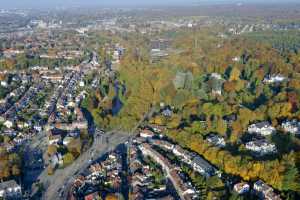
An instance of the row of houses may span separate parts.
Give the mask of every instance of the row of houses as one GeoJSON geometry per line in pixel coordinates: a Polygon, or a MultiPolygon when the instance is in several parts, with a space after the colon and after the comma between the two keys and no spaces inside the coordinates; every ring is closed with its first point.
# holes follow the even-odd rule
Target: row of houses
{"type": "MultiPolygon", "coordinates": [[[[225,81],[221,74],[215,73],[210,74],[210,77],[209,77],[212,83],[211,87],[211,91],[213,95],[222,95],[222,90],[223,84],[225,81]]],[[[267,84],[280,83],[287,80],[288,79],[284,76],[280,74],[269,74],[264,78],[263,83],[267,84]]],[[[238,62],[242,59],[239,57],[234,57],[232,60],[236,62],[238,62]]]]}
{"type": "Polygon", "coordinates": [[[277,153],[277,149],[276,145],[271,142],[268,141],[265,137],[273,134],[277,131],[276,130],[269,122],[265,121],[261,122],[260,122],[253,124],[252,124],[247,128],[248,133],[255,135],[262,136],[263,138],[256,139],[255,137],[250,141],[249,141],[245,144],[245,148],[253,153],[254,156],[260,156],[271,155],[277,153]]]}
{"type": "MultiPolygon", "coordinates": [[[[268,141],[265,137],[273,134],[276,133],[276,128],[272,126],[269,122],[265,121],[264,122],[260,122],[253,124],[252,124],[247,128],[248,133],[262,136],[265,138],[255,139],[252,141],[247,142],[245,145],[246,149],[247,149],[253,152],[257,155],[261,156],[271,154],[275,154],[277,151],[277,147],[272,143],[268,141]]],[[[300,133],[300,122],[295,119],[291,120],[287,120],[281,123],[281,128],[284,132],[288,132],[291,133],[295,135],[299,135],[300,133]]]]}
{"type": "Polygon", "coordinates": [[[90,165],[90,166],[77,177],[73,183],[72,192],[72,196],[75,198],[83,196],[84,199],[88,199],[92,195],[98,194],[95,196],[100,197],[102,191],[101,190],[102,187],[98,187],[101,185],[104,187],[109,188],[109,191],[115,193],[119,193],[122,181],[120,175],[122,171],[122,160],[121,155],[115,152],[110,152],[104,160],[90,165]]]}
{"type": "Polygon", "coordinates": [[[236,193],[240,194],[244,194],[250,192],[251,190],[252,189],[253,193],[259,197],[259,199],[270,200],[281,200],[280,196],[275,193],[273,188],[268,185],[261,180],[257,180],[259,181],[254,182],[253,187],[251,188],[250,184],[245,182],[241,182],[234,185],[233,189],[236,193]]]}
{"type": "Polygon", "coordinates": [[[168,159],[162,155],[152,148],[149,144],[143,143],[138,146],[138,147],[141,152],[146,156],[150,156],[153,160],[161,165],[167,176],[169,178],[177,192],[177,193],[182,200],[190,200],[195,199],[197,198],[197,194],[195,189],[182,180],[181,178],[178,174],[178,169],[170,163],[168,159]]]}
{"type": "Polygon", "coordinates": [[[169,142],[164,140],[153,139],[149,141],[151,144],[156,145],[168,151],[173,153],[176,156],[183,162],[187,164],[193,168],[196,171],[202,175],[206,177],[209,177],[214,175],[217,173],[217,169],[210,164],[208,162],[198,155],[182,148],[181,146],[177,145],[175,145],[169,142]]]}
{"type": "Polygon", "coordinates": [[[167,182],[166,180],[162,183],[159,186],[155,185],[154,180],[153,170],[160,170],[155,167],[156,166],[151,166],[144,162],[144,160],[140,157],[141,153],[136,145],[132,145],[130,146],[129,161],[130,187],[130,196],[132,200],[137,200],[150,198],[155,199],[158,197],[160,198],[173,200],[172,196],[170,196],[170,192],[167,187],[167,182]]]}
{"type": "MultiPolygon", "coordinates": [[[[167,151],[171,152],[175,155],[180,158],[180,161],[184,162],[192,167],[196,171],[205,176],[210,176],[218,173],[215,168],[202,158],[195,154],[189,152],[178,145],[175,145],[163,139],[153,139],[157,138],[154,133],[148,130],[142,130],[141,133],[141,137],[144,137],[150,144],[155,145],[167,151]]],[[[275,144],[269,143],[265,138],[260,140],[256,140],[246,143],[246,148],[254,152],[259,155],[266,155],[272,153],[276,153],[277,151],[275,144]]],[[[272,187],[269,186],[259,179],[253,186],[253,190],[257,196],[261,199],[274,200],[279,200],[280,196],[275,193],[272,187]]],[[[239,194],[243,194],[250,191],[250,184],[243,182],[234,185],[233,189],[239,194]]],[[[211,134],[206,138],[208,142],[212,143],[214,146],[219,145],[221,148],[224,145],[222,137],[215,135],[211,134]]],[[[265,125],[259,124],[257,127],[259,128],[254,131],[259,132],[260,126],[264,130],[272,130],[271,125],[267,123],[262,123],[265,125]]],[[[145,147],[150,148],[150,145],[145,147]]]]}
{"type": "Polygon", "coordinates": [[[0,114],[2,115],[8,110],[12,107],[15,102],[16,101],[24,95],[27,90],[27,87],[30,85],[28,84],[21,85],[21,86],[17,88],[13,91],[8,94],[5,99],[4,98],[0,105],[0,114]]]}

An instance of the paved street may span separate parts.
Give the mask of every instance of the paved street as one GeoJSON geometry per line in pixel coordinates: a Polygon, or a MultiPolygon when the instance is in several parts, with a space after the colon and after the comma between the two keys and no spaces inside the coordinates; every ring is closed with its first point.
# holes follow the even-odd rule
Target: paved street
{"type": "MultiPolygon", "coordinates": [[[[60,199],[66,199],[75,175],[79,174],[89,166],[92,162],[92,161],[96,160],[108,152],[114,150],[118,145],[123,143],[129,140],[134,134],[139,125],[148,117],[152,115],[154,111],[153,107],[140,121],[134,128],[131,133],[127,133],[116,131],[104,133],[96,128],[94,135],[94,140],[93,144],[89,149],[89,150],[81,154],[79,158],[70,165],[63,169],[57,169],[53,175],[49,176],[46,169],[39,175],[37,179],[43,184],[45,191],[43,195],[43,199],[47,200],[60,199]]],[[[44,153],[44,158],[46,161],[47,141],[44,133],[33,138],[31,142],[31,147],[41,149],[44,153]]]]}
{"type": "MultiPolygon", "coordinates": [[[[60,169],[56,170],[54,175],[50,176],[47,174],[47,170],[44,170],[42,174],[39,177],[40,182],[44,184],[46,191],[42,199],[47,199],[51,200],[56,199],[60,199],[59,196],[61,191],[68,191],[63,188],[73,181],[73,176],[82,170],[88,167],[92,160],[96,159],[100,157],[120,144],[123,143],[129,139],[129,134],[118,132],[114,132],[112,133],[107,133],[104,135],[99,135],[95,136],[95,140],[92,146],[89,150],[85,152],[73,163],[64,169],[60,169]]],[[[63,194],[64,197],[67,194],[63,194]]]]}

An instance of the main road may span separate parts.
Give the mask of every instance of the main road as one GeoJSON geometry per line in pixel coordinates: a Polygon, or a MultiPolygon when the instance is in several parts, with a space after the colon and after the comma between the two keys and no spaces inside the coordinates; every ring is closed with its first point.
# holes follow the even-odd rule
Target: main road
{"type": "Polygon", "coordinates": [[[60,184],[64,186],[62,188],[58,187],[56,193],[52,193],[52,194],[51,198],[47,198],[47,194],[45,199],[57,199],[66,200],[68,195],[68,192],[70,192],[71,186],[74,181],[74,175],[80,174],[81,171],[85,169],[91,164],[91,160],[95,160],[111,150],[115,149],[118,145],[130,140],[136,135],[136,132],[139,127],[145,120],[149,118],[153,115],[155,111],[155,107],[151,107],[149,111],[145,114],[132,130],[128,133],[120,132],[121,131],[107,133],[103,134],[99,134],[99,130],[98,132],[96,128],[95,134],[95,138],[97,138],[94,142],[95,144],[96,145],[90,148],[89,158],[81,158],[83,159],[79,163],[83,162],[85,163],[81,166],[79,170],[78,170],[67,178],[63,184],[60,184]],[[98,146],[103,147],[99,149],[98,146]],[[95,155],[98,157],[93,157],[95,155]],[[88,163],[87,160],[85,159],[88,159],[88,163]],[[57,197],[55,198],[52,197],[57,197]]]}
{"type": "Polygon", "coordinates": [[[96,129],[94,135],[94,141],[91,147],[87,151],[82,153],[73,163],[63,169],[57,169],[53,175],[49,176],[46,169],[39,175],[38,180],[42,183],[45,190],[44,194],[42,199],[48,200],[61,199],[66,199],[71,186],[74,181],[74,176],[79,174],[91,164],[95,160],[104,155],[110,151],[114,150],[118,145],[130,140],[135,135],[136,131],[140,124],[148,118],[153,115],[155,109],[151,108],[149,112],[145,114],[129,134],[118,130],[104,133],[96,129]]]}
{"type": "Polygon", "coordinates": [[[81,154],[79,158],[75,160],[72,164],[68,166],[63,169],[57,169],[52,176],[47,175],[47,170],[44,170],[39,177],[40,183],[44,183],[43,184],[45,191],[43,195],[43,199],[49,200],[60,199],[64,199],[60,197],[65,197],[64,191],[67,191],[65,186],[69,186],[73,179],[73,176],[79,173],[82,169],[86,169],[90,165],[92,160],[94,160],[96,155],[99,157],[103,155],[113,149],[120,144],[126,142],[129,138],[131,134],[115,131],[117,132],[112,132],[104,134],[96,134],[94,140],[93,145],[85,152],[81,154]]]}

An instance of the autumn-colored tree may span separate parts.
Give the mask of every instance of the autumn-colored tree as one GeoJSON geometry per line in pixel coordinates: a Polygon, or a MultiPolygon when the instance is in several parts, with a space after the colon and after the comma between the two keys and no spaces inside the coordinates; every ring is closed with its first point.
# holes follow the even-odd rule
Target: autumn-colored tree
{"type": "Polygon", "coordinates": [[[15,176],[19,176],[21,172],[20,168],[18,167],[20,166],[14,165],[13,164],[11,171],[12,175],[15,176]]]}
{"type": "Polygon", "coordinates": [[[54,169],[49,165],[47,168],[47,174],[49,175],[53,175],[54,173],[54,169]]]}
{"type": "Polygon", "coordinates": [[[234,67],[231,72],[230,75],[229,81],[236,81],[240,80],[240,74],[241,74],[240,70],[236,67],[234,67]]]}
{"type": "Polygon", "coordinates": [[[170,127],[170,129],[179,127],[181,121],[181,117],[179,115],[173,114],[173,115],[170,120],[168,124],[167,125],[169,129],[170,127]]]}
{"type": "Polygon", "coordinates": [[[216,132],[217,132],[222,135],[225,136],[227,131],[227,125],[223,119],[222,118],[218,118],[217,120],[216,127],[216,132]]]}
{"type": "Polygon", "coordinates": [[[288,85],[291,89],[292,88],[299,90],[300,88],[300,80],[293,79],[291,80],[290,80],[288,85]]]}
{"type": "Polygon", "coordinates": [[[237,121],[233,122],[231,126],[232,126],[232,131],[230,137],[230,141],[234,143],[235,143],[241,134],[242,134],[243,130],[242,123],[240,121],[237,121]]]}
{"type": "Polygon", "coordinates": [[[264,72],[263,68],[259,68],[261,69],[256,70],[254,74],[254,76],[258,81],[262,81],[263,80],[265,76],[265,72],[264,72]]]}
{"type": "Polygon", "coordinates": [[[235,90],[235,83],[231,81],[226,81],[223,85],[225,92],[229,92],[228,93],[230,92],[234,92],[235,90]]]}
{"type": "Polygon", "coordinates": [[[80,138],[76,138],[78,139],[71,140],[71,141],[67,146],[68,151],[75,157],[78,157],[80,155],[82,146],[82,142],[81,142],[80,138]]]}
{"type": "Polygon", "coordinates": [[[63,162],[65,166],[66,166],[72,163],[74,160],[75,159],[73,155],[71,154],[73,153],[68,153],[64,155],[63,158],[63,162]]]}
{"type": "Polygon", "coordinates": [[[273,119],[283,117],[290,117],[291,115],[292,108],[292,104],[290,103],[270,103],[268,109],[268,114],[271,119],[273,119]]]}
{"type": "Polygon", "coordinates": [[[118,197],[116,195],[112,194],[108,194],[105,199],[106,200],[118,200],[118,197]]]}
{"type": "Polygon", "coordinates": [[[56,152],[57,154],[57,146],[55,145],[49,145],[48,148],[47,152],[49,156],[51,156],[55,154],[56,152]]]}

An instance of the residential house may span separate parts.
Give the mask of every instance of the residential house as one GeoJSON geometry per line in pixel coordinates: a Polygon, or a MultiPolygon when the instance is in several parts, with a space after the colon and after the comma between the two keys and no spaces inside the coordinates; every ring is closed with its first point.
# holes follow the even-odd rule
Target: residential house
{"type": "Polygon", "coordinates": [[[39,132],[43,131],[42,130],[42,127],[38,125],[34,125],[34,129],[39,132]]]}
{"type": "Polygon", "coordinates": [[[192,166],[194,170],[207,177],[213,176],[216,172],[216,169],[210,164],[205,160],[199,156],[195,156],[192,160],[192,166]]]}
{"type": "Polygon", "coordinates": [[[264,78],[263,82],[266,83],[279,83],[285,81],[287,78],[285,76],[278,74],[276,75],[269,75],[264,78]]]}
{"type": "Polygon", "coordinates": [[[62,139],[61,135],[49,135],[48,139],[48,143],[51,145],[56,144],[58,144],[62,139]]]}
{"type": "Polygon", "coordinates": [[[231,61],[238,62],[242,59],[241,58],[237,56],[231,59],[233,60],[231,61]]]}
{"type": "Polygon", "coordinates": [[[17,56],[16,55],[24,53],[24,51],[15,49],[7,49],[3,51],[3,53],[4,57],[9,58],[17,56]]]}
{"type": "Polygon", "coordinates": [[[140,132],[140,137],[145,138],[152,138],[154,135],[154,133],[150,130],[145,129],[140,132]]]}
{"type": "Polygon", "coordinates": [[[248,128],[248,132],[251,133],[261,134],[261,135],[265,136],[273,134],[276,130],[269,122],[265,121],[266,122],[261,122],[254,124],[250,125],[248,128]]]}
{"type": "Polygon", "coordinates": [[[239,194],[243,194],[246,193],[250,191],[250,185],[247,183],[242,182],[235,184],[233,189],[235,189],[233,190],[239,194]]]}
{"type": "Polygon", "coordinates": [[[81,130],[86,129],[88,128],[88,124],[87,121],[75,121],[70,124],[66,123],[57,123],[55,124],[55,128],[67,131],[72,131],[76,129],[80,129],[81,130]]]}
{"type": "Polygon", "coordinates": [[[277,152],[277,148],[276,148],[275,144],[270,143],[264,139],[260,139],[262,140],[249,141],[251,142],[246,143],[245,148],[255,153],[258,153],[258,155],[264,156],[263,155],[273,154],[277,152]]]}
{"type": "Polygon", "coordinates": [[[173,148],[173,153],[177,156],[185,159],[186,160],[190,160],[190,156],[188,151],[184,150],[181,146],[177,145],[173,148]]]}
{"type": "Polygon", "coordinates": [[[7,87],[8,85],[9,84],[5,81],[1,81],[0,85],[3,87],[7,87]]]}
{"type": "Polygon", "coordinates": [[[102,167],[99,163],[98,163],[91,165],[89,168],[90,176],[91,176],[93,180],[93,177],[97,177],[101,175],[102,175],[103,171],[104,171],[102,167]]]}
{"type": "Polygon", "coordinates": [[[154,132],[158,133],[162,133],[165,129],[164,127],[157,125],[151,125],[150,127],[154,132]]]}
{"type": "Polygon", "coordinates": [[[223,117],[223,120],[228,124],[230,124],[237,120],[237,115],[235,114],[229,114],[231,115],[227,115],[223,117]]]}
{"type": "Polygon", "coordinates": [[[79,137],[80,135],[80,130],[72,130],[74,131],[70,131],[68,134],[68,136],[75,138],[79,137]]]}
{"type": "Polygon", "coordinates": [[[208,142],[215,146],[222,148],[226,146],[226,144],[224,138],[220,136],[214,134],[210,134],[212,135],[209,135],[206,139],[208,142]]]}
{"type": "Polygon", "coordinates": [[[85,195],[84,200],[100,200],[101,198],[98,192],[93,192],[95,193],[90,193],[92,194],[85,195]]]}
{"type": "Polygon", "coordinates": [[[221,80],[222,78],[221,74],[216,73],[213,73],[210,75],[211,77],[212,78],[221,80]]]}
{"type": "Polygon", "coordinates": [[[22,195],[21,186],[16,183],[16,181],[12,180],[8,180],[10,181],[2,182],[0,184],[0,198],[9,199],[21,199],[22,195]]]}
{"type": "Polygon", "coordinates": [[[58,166],[62,166],[63,164],[63,156],[59,153],[57,153],[53,155],[50,159],[51,163],[50,163],[52,167],[52,168],[56,168],[58,166]]]}
{"type": "Polygon", "coordinates": [[[74,139],[75,138],[71,137],[68,136],[63,139],[63,144],[64,146],[68,146],[68,144],[70,144],[74,139]]]}
{"type": "Polygon", "coordinates": [[[172,109],[168,106],[164,108],[164,110],[163,108],[161,112],[164,117],[171,117],[173,113],[172,109]]]}
{"type": "Polygon", "coordinates": [[[168,170],[173,168],[173,167],[169,161],[163,156],[154,150],[153,150],[149,144],[144,144],[146,143],[142,144],[138,146],[141,151],[144,155],[148,155],[152,157],[156,162],[160,164],[165,171],[169,171],[168,170]]]}
{"type": "Polygon", "coordinates": [[[213,73],[210,75],[211,85],[211,90],[213,95],[222,95],[222,88],[224,81],[221,75],[217,73],[213,73]]]}
{"type": "Polygon", "coordinates": [[[273,188],[266,184],[261,180],[257,180],[259,181],[255,182],[253,188],[255,192],[260,198],[260,199],[273,200],[281,200],[280,196],[275,194],[273,188]]]}
{"type": "Polygon", "coordinates": [[[8,128],[9,128],[9,129],[13,127],[14,123],[14,122],[10,120],[6,120],[3,125],[8,128]]]}
{"type": "Polygon", "coordinates": [[[163,140],[157,140],[154,139],[150,141],[155,145],[159,146],[169,151],[173,151],[173,150],[175,146],[175,145],[163,140]]]}
{"type": "Polygon", "coordinates": [[[289,132],[293,134],[298,135],[300,134],[300,122],[294,119],[295,120],[290,121],[288,120],[282,123],[282,125],[281,125],[284,130],[284,131],[289,132]]]}
{"type": "Polygon", "coordinates": [[[9,136],[10,137],[16,137],[17,136],[17,132],[15,130],[11,129],[7,129],[5,130],[4,130],[2,134],[5,135],[9,136]]]}

